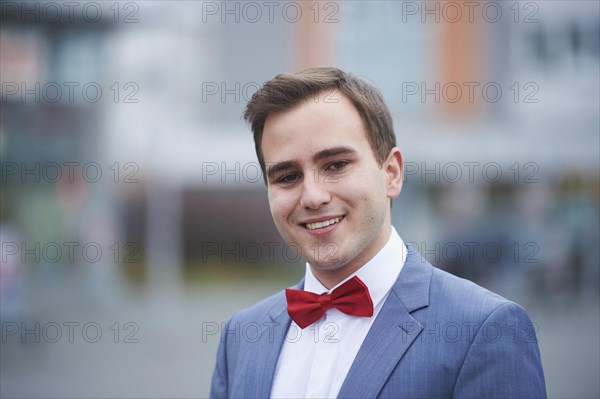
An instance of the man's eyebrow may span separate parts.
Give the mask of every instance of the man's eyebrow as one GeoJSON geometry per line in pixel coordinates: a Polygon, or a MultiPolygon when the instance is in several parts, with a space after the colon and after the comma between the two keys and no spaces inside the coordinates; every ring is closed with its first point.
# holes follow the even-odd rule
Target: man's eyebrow
{"type": "Polygon", "coordinates": [[[271,178],[277,173],[283,170],[290,169],[296,167],[297,167],[297,163],[293,161],[285,161],[283,162],[275,163],[271,165],[268,166],[267,170],[267,174],[269,178],[271,178]]]}
{"type": "MultiPolygon", "coordinates": [[[[321,160],[334,156],[342,154],[353,154],[357,151],[349,147],[345,147],[342,146],[325,149],[318,152],[313,156],[313,162],[317,163],[321,160]]],[[[267,175],[270,179],[276,174],[281,171],[294,168],[298,168],[298,163],[294,161],[284,161],[268,165],[267,170],[267,175]]]]}
{"type": "Polygon", "coordinates": [[[318,163],[321,160],[330,157],[343,154],[353,154],[357,151],[349,147],[345,147],[342,146],[330,148],[320,151],[314,155],[313,159],[314,163],[318,163]]]}

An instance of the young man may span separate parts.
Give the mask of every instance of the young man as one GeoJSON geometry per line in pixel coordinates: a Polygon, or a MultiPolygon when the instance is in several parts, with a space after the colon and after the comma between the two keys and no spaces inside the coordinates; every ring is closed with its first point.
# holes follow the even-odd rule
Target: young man
{"type": "Polygon", "coordinates": [[[294,287],[278,293],[233,316],[223,333],[212,382],[211,398],[304,398],[375,398],[538,398],[546,396],[543,372],[533,326],[523,308],[472,283],[434,268],[409,245],[405,244],[391,225],[390,204],[402,189],[402,156],[396,144],[391,117],[379,91],[365,82],[334,68],[313,68],[289,75],[279,75],[265,84],[248,103],[244,116],[252,128],[258,158],[264,173],[272,218],[284,239],[300,251],[307,264],[305,278],[294,287]],[[258,333],[248,337],[241,336],[251,325],[258,333]]]}

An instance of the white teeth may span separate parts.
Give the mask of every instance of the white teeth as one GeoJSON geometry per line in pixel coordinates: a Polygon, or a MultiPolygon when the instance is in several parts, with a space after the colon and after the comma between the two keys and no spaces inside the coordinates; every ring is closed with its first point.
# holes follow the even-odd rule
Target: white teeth
{"type": "Polygon", "coordinates": [[[337,217],[326,221],[320,222],[311,223],[307,223],[306,226],[309,230],[314,230],[314,229],[326,227],[332,224],[339,222],[344,217],[337,217]]]}

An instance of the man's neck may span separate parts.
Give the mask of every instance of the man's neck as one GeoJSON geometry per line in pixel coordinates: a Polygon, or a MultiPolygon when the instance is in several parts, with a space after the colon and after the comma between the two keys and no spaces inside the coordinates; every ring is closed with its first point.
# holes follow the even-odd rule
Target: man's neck
{"type": "Polygon", "coordinates": [[[345,266],[341,268],[332,270],[316,270],[311,266],[311,270],[316,279],[324,286],[329,290],[354,273],[361,268],[365,264],[357,266],[351,269],[346,269],[345,266]]]}

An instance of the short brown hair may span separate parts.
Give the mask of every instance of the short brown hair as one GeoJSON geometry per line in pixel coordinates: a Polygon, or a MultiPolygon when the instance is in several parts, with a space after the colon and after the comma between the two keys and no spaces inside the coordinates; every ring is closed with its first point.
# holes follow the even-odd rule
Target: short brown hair
{"type": "Polygon", "coordinates": [[[321,68],[309,68],[293,74],[280,74],[265,83],[252,97],[245,109],[243,117],[251,126],[254,138],[256,152],[266,184],[266,175],[264,159],[261,146],[264,124],[270,113],[287,110],[321,92],[332,89],[338,90],[350,99],[360,115],[366,130],[368,142],[380,167],[396,144],[391,116],[382,96],[378,89],[363,80],[336,68],[323,67],[321,68]]]}

